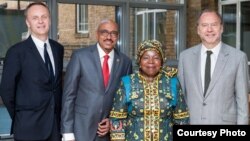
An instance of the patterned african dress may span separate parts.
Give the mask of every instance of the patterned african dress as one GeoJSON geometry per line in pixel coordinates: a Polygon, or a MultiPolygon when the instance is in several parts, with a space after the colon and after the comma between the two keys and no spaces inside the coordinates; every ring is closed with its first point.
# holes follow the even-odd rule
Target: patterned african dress
{"type": "Polygon", "coordinates": [[[123,77],[121,84],[115,96],[113,105],[112,110],[110,114],[111,126],[111,140],[142,141],[173,141],[173,136],[172,129],[174,124],[189,124],[189,115],[187,107],[178,81],[176,75],[177,70],[168,68],[167,71],[162,72],[157,76],[153,82],[149,83],[146,82],[142,75],[138,72],[128,76],[123,77]]]}

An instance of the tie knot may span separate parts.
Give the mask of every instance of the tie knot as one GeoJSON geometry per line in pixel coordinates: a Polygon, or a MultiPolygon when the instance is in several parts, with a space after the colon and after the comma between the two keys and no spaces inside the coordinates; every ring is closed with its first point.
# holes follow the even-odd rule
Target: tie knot
{"type": "Polygon", "coordinates": [[[206,52],[209,57],[213,52],[211,50],[207,50],[206,52]]]}
{"type": "Polygon", "coordinates": [[[108,60],[109,59],[109,55],[106,54],[104,57],[105,60],[108,60]]]}

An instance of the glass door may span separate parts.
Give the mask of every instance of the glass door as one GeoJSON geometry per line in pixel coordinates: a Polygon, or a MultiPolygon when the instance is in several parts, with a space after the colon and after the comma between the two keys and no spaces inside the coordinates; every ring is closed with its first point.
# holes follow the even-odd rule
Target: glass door
{"type": "Polygon", "coordinates": [[[0,0],[0,36],[1,34],[0,43],[0,59],[3,58],[4,58],[8,48],[18,42],[25,38],[27,32],[27,28],[25,24],[24,10],[29,2],[5,0],[0,0]]]}
{"type": "Polygon", "coordinates": [[[241,2],[240,6],[241,11],[240,28],[240,35],[241,39],[240,37],[241,48],[246,54],[247,52],[248,58],[249,60],[250,58],[250,46],[249,48],[250,42],[250,1],[243,1],[245,2],[241,2]]]}
{"type": "Polygon", "coordinates": [[[231,4],[229,5],[223,5],[222,8],[222,14],[223,12],[222,16],[224,23],[224,31],[222,35],[222,41],[234,47],[236,47],[236,4],[231,4]]]}
{"type": "MultiPolygon", "coordinates": [[[[250,50],[249,46],[250,42],[249,38],[250,34],[250,7],[250,0],[221,0],[219,4],[220,6],[220,11],[222,15],[224,22],[224,32],[222,36],[222,41],[245,52],[248,57],[248,61],[250,58],[250,50]]],[[[250,62],[248,62],[249,68],[250,71],[250,62]]]]}

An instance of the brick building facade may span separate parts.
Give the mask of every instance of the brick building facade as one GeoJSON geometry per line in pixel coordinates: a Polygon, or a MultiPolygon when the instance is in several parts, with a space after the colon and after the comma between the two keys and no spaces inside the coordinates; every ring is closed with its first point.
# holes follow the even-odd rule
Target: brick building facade
{"type": "MultiPolygon", "coordinates": [[[[101,19],[106,18],[115,19],[115,7],[111,6],[102,6],[88,5],[88,13],[89,33],[84,34],[80,34],[76,32],[76,22],[72,22],[76,20],[76,5],[72,4],[59,4],[58,9],[59,9],[58,13],[58,37],[59,37],[58,41],[64,45],[65,49],[65,55],[64,57],[67,62],[69,60],[72,53],[74,49],[85,47],[91,44],[96,43],[96,39],[95,34],[97,26],[101,19]]],[[[187,0],[187,32],[186,39],[187,37],[186,44],[188,48],[200,42],[199,36],[196,33],[196,20],[198,15],[202,9],[209,7],[209,8],[218,9],[218,0],[187,0]]],[[[170,20],[166,20],[167,29],[166,30],[167,32],[163,34],[166,38],[165,50],[166,56],[171,59],[176,59],[175,52],[175,39],[176,28],[175,21],[170,20]]],[[[166,14],[166,19],[174,19],[175,13],[170,11],[166,14]]],[[[134,47],[134,39],[132,36],[130,42],[130,47],[132,47],[134,47]]],[[[133,24],[130,24],[131,27],[129,32],[132,34],[134,29],[133,24]]],[[[134,16],[133,18],[133,14],[130,18],[130,21],[133,22],[134,16]]],[[[133,49],[131,48],[131,52],[133,49]]]]}

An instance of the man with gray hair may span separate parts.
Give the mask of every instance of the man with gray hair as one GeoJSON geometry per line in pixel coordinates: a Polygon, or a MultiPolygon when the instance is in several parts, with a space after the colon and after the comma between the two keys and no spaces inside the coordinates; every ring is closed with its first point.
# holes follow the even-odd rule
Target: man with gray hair
{"type": "Polygon", "coordinates": [[[117,89],[122,76],[132,73],[132,62],[127,56],[117,50],[115,47],[119,37],[118,25],[113,20],[103,20],[99,25],[96,32],[97,43],[88,47],[80,49],[74,52],[67,67],[64,83],[62,114],[61,115],[62,120],[61,124],[62,128],[63,140],[67,141],[71,140],[84,141],[110,141],[109,132],[109,115],[112,105],[114,95],[117,89]]]}

